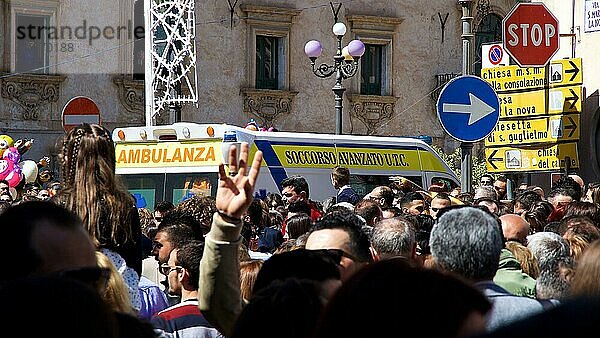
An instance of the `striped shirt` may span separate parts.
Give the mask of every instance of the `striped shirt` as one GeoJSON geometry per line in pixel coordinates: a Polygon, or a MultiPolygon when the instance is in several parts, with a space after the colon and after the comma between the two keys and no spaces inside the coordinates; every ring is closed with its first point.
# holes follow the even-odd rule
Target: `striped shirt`
{"type": "Polygon", "coordinates": [[[151,318],[151,322],[154,327],[172,335],[181,338],[187,337],[202,338],[219,338],[223,337],[204,317],[198,309],[198,299],[189,299],[165,309],[159,312],[151,318]]]}

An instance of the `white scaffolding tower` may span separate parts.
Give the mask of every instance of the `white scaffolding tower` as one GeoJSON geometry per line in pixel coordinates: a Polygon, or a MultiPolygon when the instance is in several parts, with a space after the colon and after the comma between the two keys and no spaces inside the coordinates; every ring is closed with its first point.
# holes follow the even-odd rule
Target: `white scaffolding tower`
{"type": "Polygon", "coordinates": [[[195,0],[144,0],[145,30],[145,87],[146,105],[145,109],[147,126],[155,125],[157,117],[172,105],[179,105],[198,102],[195,36],[195,0]]]}

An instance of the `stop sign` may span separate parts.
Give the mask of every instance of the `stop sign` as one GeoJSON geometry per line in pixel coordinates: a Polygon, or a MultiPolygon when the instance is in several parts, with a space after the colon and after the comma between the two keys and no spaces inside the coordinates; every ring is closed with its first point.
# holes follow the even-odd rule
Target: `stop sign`
{"type": "Polygon", "coordinates": [[[503,44],[505,49],[515,60],[522,67],[541,67],[546,65],[559,48],[559,36],[558,21],[543,3],[518,3],[503,20],[503,44]]]}

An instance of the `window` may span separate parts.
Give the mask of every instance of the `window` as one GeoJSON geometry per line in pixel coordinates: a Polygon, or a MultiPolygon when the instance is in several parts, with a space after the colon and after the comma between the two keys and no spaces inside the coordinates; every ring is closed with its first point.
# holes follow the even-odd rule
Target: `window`
{"type": "Polygon", "coordinates": [[[279,38],[274,37],[257,35],[256,38],[256,81],[255,85],[257,89],[279,89],[279,80],[278,82],[280,66],[279,65],[280,55],[279,44],[279,38]]]}
{"type": "MultiPolygon", "coordinates": [[[[356,191],[359,196],[363,197],[370,192],[377,186],[388,186],[392,181],[389,175],[356,175],[352,174],[354,175],[350,175],[350,180],[349,185],[356,191]]],[[[422,180],[421,176],[402,176],[420,187],[422,186],[422,180]]]]}
{"type": "Polygon", "coordinates": [[[383,55],[384,45],[365,44],[365,53],[361,59],[361,84],[360,93],[364,95],[382,95],[382,77],[383,61],[384,53],[383,55]]]}
{"type": "Polygon", "coordinates": [[[52,46],[48,39],[48,30],[50,27],[50,16],[42,14],[36,15],[21,13],[15,13],[15,35],[14,46],[15,50],[14,57],[14,72],[23,73],[35,73],[44,74],[49,72],[48,66],[49,64],[49,56],[52,46]]]}
{"type": "Polygon", "coordinates": [[[136,199],[139,204],[145,204],[148,208],[152,209],[156,201],[165,200],[171,201],[176,205],[194,194],[201,194],[207,196],[215,196],[219,176],[215,173],[171,173],[169,174],[133,174],[119,175],[124,182],[129,191],[136,199]]]}
{"type": "MultiPolygon", "coordinates": [[[[349,14],[346,18],[350,24],[350,30],[354,36],[352,39],[360,39],[365,45],[365,52],[361,58],[360,70],[360,77],[356,76],[352,86],[353,88],[352,92],[362,95],[367,95],[385,97],[392,97],[393,93],[393,80],[394,41],[397,29],[401,22],[401,19],[392,17],[370,16],[349,14]]],[[[380,98],[364,98],[361,100],[379,100],[380,98]]]]}
{"type": "Polygon", "coordinates": [[[248,52],[247,65],[247,89],[258,90],[268,90],[289,91],[289,56],[290,32],[293,19],[300,14],[301,10],[277,7],[243,4],[239,7],[246,14],[247,34],[247,48],[248,52]]]}

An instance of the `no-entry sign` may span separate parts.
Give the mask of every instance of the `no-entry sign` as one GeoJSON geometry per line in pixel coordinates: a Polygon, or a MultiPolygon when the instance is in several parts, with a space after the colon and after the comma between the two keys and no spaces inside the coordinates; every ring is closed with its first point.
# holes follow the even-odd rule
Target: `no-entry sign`
{"type": "Polygon", "coordinates": [[[518,3],[503,20],[503,44],[505,49],[515,60],[522,67],[543,67],[550,61],[552,57],[559,49],[559,32],[558,21],[543,3],[518,3]]]}
{"type": "Polygon", "coordinates": [[[79,125],[84,123],[95,124],[100,124],[100,110],[94,101],[87,97],[79,96],[80,97],[75,97],[68,101],[65,105],[62,112],[62,124],[65,131],[66,132],[79,125]]]}

